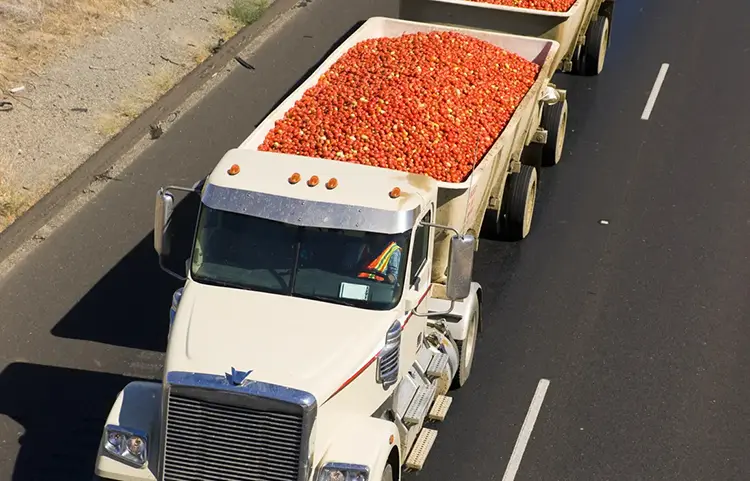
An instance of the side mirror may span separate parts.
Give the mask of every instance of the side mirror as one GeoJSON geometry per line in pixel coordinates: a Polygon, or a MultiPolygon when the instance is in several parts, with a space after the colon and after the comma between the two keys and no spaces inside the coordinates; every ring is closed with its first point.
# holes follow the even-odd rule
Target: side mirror
{"type": "Polygon", "coordinates": [[[167,256],[169,253],[169,242],[164,240],[169,238],[165,235],[174,207],[174,198],[171,193],[162,188],[157,193],[155,207],[154,232],[154,247],[159,256],[167,256]]]}
{"type": "Polygon", "coordinates": [[[465,236],[454,235],[451,239],[450,246],[447,278],[446,295],[448,299],[454,301],[464,299],[469,296],[471,288],[475,238],[471,235],[463,235],[465,236]]]}

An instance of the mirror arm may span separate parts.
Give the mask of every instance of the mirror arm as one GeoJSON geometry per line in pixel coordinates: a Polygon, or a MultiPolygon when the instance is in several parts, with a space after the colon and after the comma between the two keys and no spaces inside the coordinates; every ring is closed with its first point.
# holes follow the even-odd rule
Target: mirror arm
{"type": "Polygon", "coordinates": [[[171,190],[176,190],[191,193],[200,193],[199,182],[195,187],[189,188],[178,186],[172,186],[162,187],[159,191],[164,192],[171,190]]]}
{"type": "Polygon", "coordinates": [[[454,308],[456,301],[454,300],[450,300],[450,305],[447,311],[441,311],[443,312],[438,311],[434,312],[421,313],[417,312],[417,308],[412,309],[411,314],[420,317],[438,316],[451,314],[454,308]]]}
{"type": "Polygon", "coordinates": [[[459,233],[456,229],[449,226],[445,226],[443,225],[425,222],[421,221],[419,225],[425,226],[439,228],[441,229],[453,231],[456,235],[462,238],[464,237],[464,235],[459,233]]]}

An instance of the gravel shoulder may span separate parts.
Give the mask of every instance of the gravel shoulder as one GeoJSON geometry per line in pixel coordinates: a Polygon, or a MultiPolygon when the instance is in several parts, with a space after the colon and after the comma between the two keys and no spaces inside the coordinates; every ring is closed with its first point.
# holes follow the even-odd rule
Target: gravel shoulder
{"type": "Polygon", "coordinates": [[[0,98],[10,110],[0,111],[0,232],[5,228],[192,70],[244,25],[253,22],[271,2],[261,0],[81,0],[75,10],[69,10],[66,2],[35,2],[16,0],[9,3],[0,1],[0,98]]]}

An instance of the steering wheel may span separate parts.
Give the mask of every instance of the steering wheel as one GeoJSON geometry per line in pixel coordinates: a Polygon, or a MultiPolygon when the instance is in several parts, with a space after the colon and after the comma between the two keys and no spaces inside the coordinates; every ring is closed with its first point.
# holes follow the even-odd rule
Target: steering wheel
{"type": "Polygon", "coordinates": [[[389,284],[395,284],[396,282],[396,278],[392,281],[390,280],[388,275],[374,269],[366,268],[365,268],[360,271],[362,272],[375,275],[376,276],[383,278],[383,281],[379,281],[378,279],[375,279],[376,281],[381,282],[385,282],[389,284]]]}

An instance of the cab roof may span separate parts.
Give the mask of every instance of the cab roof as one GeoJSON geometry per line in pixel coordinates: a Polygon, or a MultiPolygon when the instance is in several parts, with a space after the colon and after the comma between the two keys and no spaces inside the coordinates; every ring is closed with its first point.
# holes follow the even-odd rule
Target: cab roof
{"type": "Polygon", "coordinates": [[[250,149],[234,148],[225,154],[207,179],[207,183],[226,188],[292,198],[307,201],[356,206],[393,212],[419,210],[430,197],[428,193],[437,188],[437,181],[428,176],[407,173],[389,169],[346,162],[250,149]],[[318,176],[317,184],[309,182],[312,176],[318,176]],[[390,196],[395,187],[401,192],[397,195],[390,196]]]}

